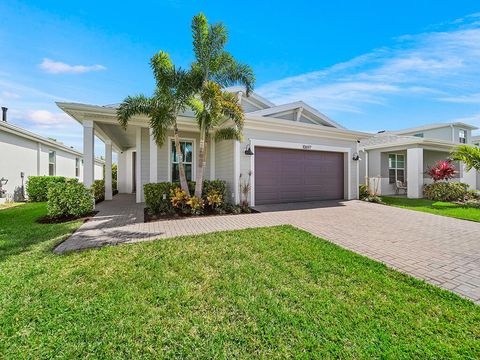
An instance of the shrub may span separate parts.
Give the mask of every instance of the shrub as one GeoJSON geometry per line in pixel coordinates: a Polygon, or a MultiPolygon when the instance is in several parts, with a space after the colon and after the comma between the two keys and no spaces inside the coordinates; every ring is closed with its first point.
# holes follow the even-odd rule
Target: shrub
{"type": "Polygon", "coordinates": [[[461,204],[462,205],[471,208],[476,208],[480,209],[480,200],[478,200],[470,199],[461,204]]]}
{"type": "Polygon", "coordinates": [[[425,185],[424,188],[424,196],[428,199],[435,201],[459,201],[464,199],[468,192],[469,185],[464,183],[456,182],[434,182],[433,184],[425,185]]]}
{"type": "Polygon", "coordinates": [[[365,198],[369,197],[369,195],[368,186],[365,184],[361,184],[359,187],[359,198],[360,200],[364,200],[365,198]]]}
{"type": "Polygon", "coordinates": [[[104,200],[105,198],[105,181],[103,180],[95,180],[92,186],[93,193],[95,201],[95,203],[98,203],[104,200]]]}
{"type": "MultiPolygon", "coordinates": [[[[29,201],[34,202],[43,202],[47,201],[49,188],[52,184],[63,183],[67,182],[67,178],[60,176],[29,176],[26,185],[26,191],[29,201]]],[[[69,181],[79,181],[76,179],[69,179],[69,181]]]]}
{"type": "Polygon", "coordinates": [[[48,191],[48,199],[47,208],[48,216],[52,218],[73,217],[80,217],[90,214],[94,208],[94,200],[92,191],[76,181],[68,181],[51,184],[48,191]]]}
{"type": "Polygon", "coordinates": [[[184,190],[179,187],[176,187],[170,190],[170,201],[173,207],[178,210],[183,214],[187,214],[190,213],[190,206],[187,202],[191,199],[188,195],[184,190]]]}
{"type": "Polygon", "coordinates": [[[171,190],[177,187],[177,185],[169,182],[163,182],[161,183],[150,183],[144,185],[144,193],[146,206],[152,214],[170,214],[174,212],[170,197],[171,190]]]}
{"type": "Polygon", "coordinates": [[[195,215],[199,215],[203,213],[204,202],[203,199],[193,196],[187,199],[186,203],[189,207],[190,212],[195,215]]]}
{"type": "Polygon", "coordinates": [[[222,196],[223,199],[227,198],[226,197],[226,183],[225,181],[216,179],[217,180],[210,180],[212,181],[206,180],[204,181],[203,190],[203,196],[205,197],[214,192],[222,196]]]}

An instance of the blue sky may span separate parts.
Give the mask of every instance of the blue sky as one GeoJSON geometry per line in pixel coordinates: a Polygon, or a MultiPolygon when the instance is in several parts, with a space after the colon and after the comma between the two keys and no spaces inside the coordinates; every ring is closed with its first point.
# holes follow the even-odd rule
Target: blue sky
{"type": "Polygon", "coordinates": [[[211,22],[223,21],[231,32],[228,48],[236,58],[251,65],[257,77],[256,91],[277,103],[304,100],[348,128],[369,131],[410,127],[433,122],[464,121],[480,127],[480,4],[473,1],[411,1],[393,2],[380,1],[292,2],[276,2],[244,1],[240,2],[171,0],[133,3],[86,1],[7,1],[0,2],[0,105],[9,107],[10,121],[37,133],[55,138],[81,150],[81,127],[55,107],[55,100],[102,104],[118,103],[128,94],[150,93],[154,86],[148,63],[152,54],[161,49],[170,53],[175,63],[185,67],[192,61],[190,25],[191,17],[202,10],[211,22]]]}

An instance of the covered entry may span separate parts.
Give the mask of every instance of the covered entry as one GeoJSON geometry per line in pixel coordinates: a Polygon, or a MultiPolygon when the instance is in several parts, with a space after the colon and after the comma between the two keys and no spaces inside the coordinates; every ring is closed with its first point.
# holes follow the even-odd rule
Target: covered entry
{"type": "Polygon", "coordinates": [[[344,177],[345,157],[343,152],[334,152],[277,148],[265,147],[255,147],[255,205],[296,202],[343,199],[345,184],[344,177]]]}

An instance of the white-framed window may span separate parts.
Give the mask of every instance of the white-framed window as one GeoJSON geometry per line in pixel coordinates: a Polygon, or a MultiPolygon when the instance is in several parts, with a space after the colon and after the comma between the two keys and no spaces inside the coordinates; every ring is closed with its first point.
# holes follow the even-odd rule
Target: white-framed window
{"type": "Polygon", "coordinates": [[[80,176],[80,158],[76,157],[78,158],[75,158],[75,176],[78,177],[80,176]]]}
{"type": "Polygon", "coordinates": [[[401,154],[389,154],[389,183],[392,184],[396,182],[397,181],[405,182],[405,155],[401,154]]]}
{"type": "MultiPolygon", "coordinates": [[[[190,140],[181,140],[180,143],[181,149],[183,156],[183,160],[187,181],[192,181],[193,179],[194,153],[194,142],[190,140]]],[[[178,159],[174,140],[171,140],[170,149],[171,149],[170,160],[171,168],[170,170],[171,182],[179,182],[179,163],[178,159]]]]}
{"type": "Polygon", "coordinates": [[[424,137],[424,133],[417,133],[413,135],[416,137],[424,138],[422,137],[424,137]]]}
{"type": "Polygon", "coordinates": [[[56,152],[51,150],[50,152],[49,150],[49,176],[55,176],[56,174],[56,152]]]}
{"type": "Polygon", "coordinates": [[[467,142],[467,131],[462,129],[460,130],[459,131],[459,142],[463,144],[466,144],[467,142]]]}

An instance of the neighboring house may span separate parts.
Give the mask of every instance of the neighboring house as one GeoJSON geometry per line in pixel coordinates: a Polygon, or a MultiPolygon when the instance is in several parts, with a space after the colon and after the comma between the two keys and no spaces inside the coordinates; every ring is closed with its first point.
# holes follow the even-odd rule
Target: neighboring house
{"type": "MultiPolygon", "coordinates": [[[[432,181],[426,173],[428,167],[434,165],[436,161],[447,159],[451,151],[460,144],[472,144],[472,137],[471,132],[478,128],[464,123],[456,122],[452,123],[434,124],[397,131],[381,132],[370,138],[361,141],[361,159],[360,180],[364,184],[370,178],[370,185],[376,189],[380,195],[390,195],[396,193],[396,185],[400,182],[407,185],[407,195],[411,198],[423,198],[423,185],[432,181]]],[[[459,181],[469,184],[471,189],[479,189],[480,183],[477,179],[478,175],[475,170],[466,171],[464,164],[455,163],[458,173],[454,181],[459,181]]]]}
{"type": "MultiPolygon", "coordinates": [[[[277,105],[254,93],[247,98],[239,86],[228,90],[237,94],[245,112],[244,141],[208,141],[208,158],[205,179],[223,179],[227,184],[230,201],[236,203],[240,201],[240,184],[248,180],[251,171],[251,190],[247,198],[251,205],[333,199],[356,199],[358,195],[359,162],[355,160],[360,139],[370,136],[370,134],[348,130],[310,106],[302,102],[277,105]]],[[[93,153],[93,136],[97,136],[105,142],[106,164],[106,199],[111,199],[111,176],[108,172],[113,150],[118,153],[118,189],[120,193],[136,193],[136,202],[144,202],[143,185],[149,182],[178,181],[178,167],[174,153],[172,133],[162,147],[157,146],[149,131],[148,119],[142,115],[132,118],[126,131],[121,128],[116,117],[116,106],[102,106],[73,103],[56,103],[59,107],[83,125],[85,161],[84,184],[90,184],[94,177],[92,165],[93,153]]],[[[181,141],[185,154],[185,165],[188,179],[194,179],[198,158],[199,131],[192,111],[187,111],[178,117],[181,141]]]]}
{"type": "MultiPolygon", "coordinates": [[[[3,121],[0,121],[0,178],[5,178],[9,182],[2,188],[6,191],[7,197],[17,200],[22,198],[22,186],[27,180],[29,176],[49,175],[66,176],[64,177],[83,179],[83,157],[82,153],[51,139],[46,138],[25,130],[17,126],[7,123],[5,117],[3,121]]],[[[104,162],[100,160],[95,160],[94,175],[94,179],[102,179],[104,162]]]]}

